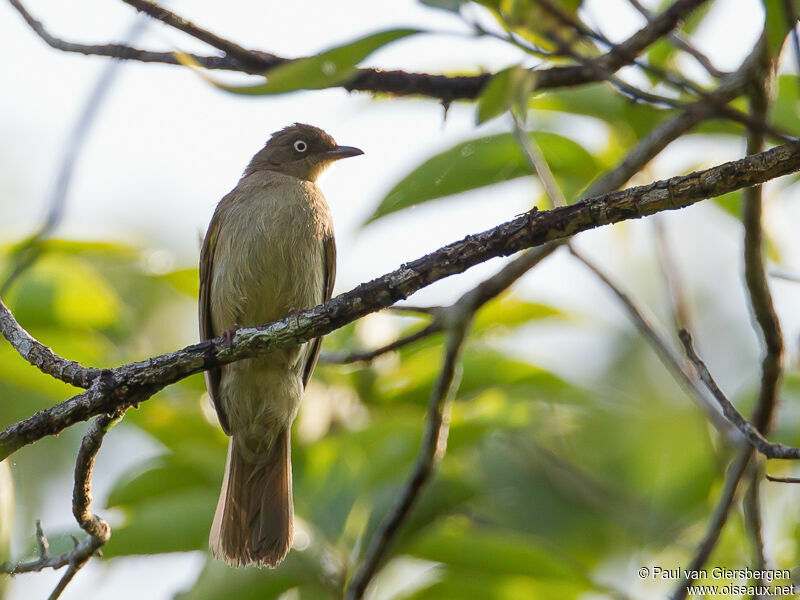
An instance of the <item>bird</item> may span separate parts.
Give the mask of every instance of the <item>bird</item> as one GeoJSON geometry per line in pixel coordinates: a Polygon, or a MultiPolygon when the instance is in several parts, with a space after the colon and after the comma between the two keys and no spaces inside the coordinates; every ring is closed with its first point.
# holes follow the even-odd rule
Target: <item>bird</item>
{"type": "MultiPolygon", "coordinates": [[[[200,258],[199,327],[202,341],[224,335],[231,344],[237,328],[269,323],[331,299],[336,271],[336,248],[330,210],[316,181],[319,175],[334,161],[363,154],[359,148],[338,145],[328,133],[312,125],[296,123],[274,133],[252,159],[234,189],[221,199],[215,210],[202,245],[200,258]]],[[[320,337],[301,344],[273,349],[264,354],[205,371],[206,386],[223,431],[229,436],[227,460],[220,494],[209,537],[211,555],[234,566],[276,567],[286,556],[292,544],[294,524],[291,459],[291,427],[320,352],[320,337]]]]}

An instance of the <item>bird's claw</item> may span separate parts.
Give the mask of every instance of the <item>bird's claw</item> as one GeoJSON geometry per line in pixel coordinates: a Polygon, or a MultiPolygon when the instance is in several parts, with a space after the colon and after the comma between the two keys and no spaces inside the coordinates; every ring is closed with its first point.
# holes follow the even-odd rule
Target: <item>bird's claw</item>
{"type": "Polygon", "coordinates": [[[233,341],[235,337],[236,333],[240,326],[235,322],[232,327],[222,332],[221,336],[229,350],[233,345],[233,341]]]}
{"type": "Polygon", "coordinates": [[[296,327],[299,327],[299,316],[302,311],[301,309],[296,309],[298,308],[291,307],[287,312],[287,316],[290,317],[294,317],[296,327]]]}

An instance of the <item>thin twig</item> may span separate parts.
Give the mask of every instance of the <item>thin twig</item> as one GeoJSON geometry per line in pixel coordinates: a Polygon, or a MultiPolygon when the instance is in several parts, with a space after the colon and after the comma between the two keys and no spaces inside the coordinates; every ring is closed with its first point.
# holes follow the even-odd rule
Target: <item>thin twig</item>
{"type": "Polygon", "coordinates": [[[689,306],[677,265],[674,260],[670,248],[665,225],[663,219],[654,218],[655,243],[657,254],[664,280],[665,287],[669,298],[672,316],[676,332],[682,329],[691,329],[691,322],[689,306]]]}
{"type": "Polygon", "coordinates": [[[446,417],[446,406],[458,388],[457,365],[469,325],[471,315],[466,315],[466,321],[456,324],[449,330],[443,364],[430,398],[422,444],[413,468],[395,505],[381,523],[371,540],[364,559],[352,578],[345,595],[346,600],[361,600],[370,581],[383,561],[402,523],[406,520],[424,487],[433,475],[436,465],[441,459],[445,451],[450,421],[446,417]]]}
{"type": "MultiPolygon", "coordinates": [[[[709,58],[689,43],[677,29],[666,37],[674,46],[690,55],[713,77],[720,78],[724,77],[726,73],[721,71],[715,67],[709,58]]],[[[652,13],[637,0],[628,0],[629,3],[649,21],[654,17],[652,13]]]]}
{"type": "Polygon", "coordinates": [[[404,303],[388,307],[389,311],[401,313],[418,313],[437,317],[445,307],[437,306],[421,306],[404,303]]]}
{"type": "Polygon", "coordinates": [[[529,137],[522,127],[517,116],[512,109],[511,114],[514,127],[514,134],[532,170],[538,177],[553,207],[562,207],[567,205],[567,201],[560,187],[557,183],[547,161],[535,140],[529,137]]]}
{"type": "Polygon", "coordinates": [[[91,492],[92,478],[96,456],[100,449],[105,435],[116,422],[122,418],[123,412],[119,410],[113,414],[101,415],[94,420],[83,439],[76,461],[73,497],[73,514],[79,525],[89,536],[83,541],[77,544],[67,570],[49,600],[55,600],[78,571],[94,556],[100,554],[100,548],[107,543],[111,534],[111,529],[107,522],[91,511],[92,496],[91,492]]]}
{"type": "MultiPolygon", "coordinates": [[[[550,0],[535,0],[538,5],[563,24],[573,29],[575,33],[587,39],[596,41],[612,51],[615,45],[608,37],[599,32],[588,27],[569,12],[550,0]]],[[[691,81],[682,74],[676,73],[641,60],[637,58],[630,63],[667,83],[681,92],[693,94],[702,94],[702,87],[698,84],[691,81]]],[[[583,64],[587,64],[587,59],[573,49],[571,41],[564,40],[556,29],[545,33],[550,39],[562,52],[583,64]]],[[[599,79],[607,79],[611,73],[598,73],[599,79]]],[[[601,69],[602,65],[594,62],[591,66],[597,69],[601,69]]],[[[661,37],[667,37],[672,31],[661,37]]]]}
{"type": "Polygon", "coordinates": [[[183,32],[223,52],[242,64],[256,68],[262,64],[263,56],[254,57],[252,52],[236,43],[212,33],[179,16],[173,12],[161,6],[147,0],[121,0],[132,6],[137,10],[173,28],[183,32]]]}
{"type": "MultiPolygon", "coordinates": [[[[568,240],[566,245],[572,254],[593,272],[619,299],[628,311],[637,327],[647,340],[651,342],[662,361],[706,413],[721,433],[729,436],[732,429],[697,383],[685,370],[681,362],[672,351],[667,343],[645,316],[623,292],[591,262],[580,254],[568,240]]],[[[536,172],[552,204],[557,207],[566,205],[566,198],[557,183],[544,156],[535,141],[529,138],[521,126],[516,116],[512,111],[515,136],[523,149],[531,168],[536,172]]]]}
{"type": "Polygon", "coordinates": [[[98,554],[100,549],[110,538],[111,529],[104,520],[91,512],[91,486],[95,459],[106,433],[122,416],[122,411],[113,414],[101,415],[93,421],[83,439],[76,460],[73,496],[73,513],[79,525],[88,535],[83,541],[76,541],[73,549],[55,557],[48,555],[49,543],[38,520],[36,524],[36,535],[39,557],[31,562],[0,565],[0,572],[15,574],[42,570],[46,568],[59,569],[66,565],[67,569],[48,599],[56,600],[77,572],[94,556],[98,554]]]}
{"type": "Polygon", "coordinates": [[[717,113],[718,107],[722,107],[740,95],[751,78],[750,74],[755,68],[767,39],[762,35],[754,49],[744,60],[737,71],[725,77],[717,88],[699,100],[687,106],[684,110],[653,128],[626,156],[618,169],[604,173],[593,182],[586,193],[590,196],[596,194],[598,190],[616,189],[621,187],[634,175],[642,170],[654,155],[653,148],[662,149],[704,121],[713,118],[717,113]]]}
{"type": "Polygon", "coordinates": [[[737,495],[741,479],[747,468],[753,454],[748,447],[747,452],[741,452],[730,465],[726,474],[724,485],[707,525],[706,532],[697,547],[688,565],[682,570],[683,576],[670,597],[671,600],[683,600],[686,596],[688,589],[694,579],[686,575],[699,571],[707,561],[716,545],[723,528],[727,521],[731,507],[737,495]]]}
{"type": "Polygon", "coordinates": [[[443,330],[443,326],[440,322],[434,321],[420,330],[402,337],[392,342],[373,350],[358,350],[340,354],[322,353],[320,356],[320,362],[330,364],[350,364],[360,362],[369,363],[378,357],[406,346],[443,330]]]}
{"type": "MultiPolygon", "coordinates": [[[[708,0],[678,0],[666,10],[653,19],[649,24],[587,65],[557,66],[537,71],[537,85],[539,90],[580,85],[597,81],[631,63],[647,47],[671,31],[681,21],[708,0]]],[[[421,95],[446,101],[477,98],[493,74],[487,73],[470,76],[452,76],[373,69],[359,69],[351,79],[340,84],[344,89],[400,95],[421,95]]],[[[32,17],[19,0],[9,0],[10,4],[20,13],[34,32],[53,48],[63,51],[155,63],[180,64],[173,52],[153,52],[118,44],[92,45],[71,43],[50,34],[39,21],[32,17]]],[[[205,68],[229,70],[257,74],[263,73],[290,60],[264,52],[249,50],[246,64],[231,56],[191,56],[205,68]]]]}
{"type": "MultiPolygon", "coordinates": [[[[745,188],[743,208],[745,281],[757,331],[763,346],[762,375],[756,412],[753,417],[753,423],[760,432],[768,431],[775,408],[782,369],[783,342],[780,324],[771,295],[765,264],[762,222],[762,185],[745,188]]],[[[751,115],[755,120],[765,121],[769,104],[769,90],[773,69],[769,56],[765,51],[759,67],[754,73],[749,92],[751,107],[751,115]]],[[[748,136],[747,153],[751,155],[762,151],[764,146],[763,130],[751,129],[748,136]]]]}
{"type": "MultiPolygon", "coordinates": [[[[48,209],[43,222],[37,231],[17,245],[12,254],[13,258],[0,287],[0,296],[5,296],[12,283],[16,280],[37,261],[44,251],[43,240],[50,235],[60,222],[64,214],[68,192],[77,163],[85,146],[92,125],[96,119],[117,75],[124,64],[121,60],[106,64],[91,90],[69,134],[61,154],[53,188],[47,203],[48,209]]],[[[126,40],[135,40],[148,24],[149,20],[137,18],[125,35],[126,40]]]]}
{"type": "Polygon", "coordinates": [[[507,264],[499,271],[464,294],[451,306],[441,309],[438,318],[448,333],[446,343],[444,362],[431,396],[422,447],[397,503],[385,518],[372,538],[363,560],[349,584],[346,594],[347,600],[359,600],[363,595],[370,581],[381,565],[398,530],[408,516],[422,489],[432,475],[436,463],[443,455],[447,437],[447,424],[443,417],[448,395],[454,394],[457,386],[453,379],[459,354],[474,316],[481,307],[504,292],[520,278],[556,250],[558,246],[552,244],[526,252],[507,264]]]}
{"type": "Polygon", "coordinates": [[[766,474],[765,477],[768,481],[774,482],[785,483],[796,484],[800,483],[800,478],[792,477],[779,477],[766,474]]]}
{"type": "MultiPolygon", "coordinates": [[[[745,528],[751,540],[754,558],[753,564],[756,571],[761,572],[767,570],[767,562],[763,534],[763,525],[761,511],[760,487],[762,479],[761,466],[754,462],[749,468],[748,487],[742,502],[743,507],[745,528]]],[[[757,586],[763,585],[760,577],[754,580],[757,586]]]]}
{"type": "MultiPolygon", "coordinates": [[[[752,186],[745,190],[743,216],[745,228],[744,255],[746,285],[758,332],[764,345],[764,354],[758,400],[750,422],[745,419],[725,397],[692,347],[691,338],[686,331],[682,331],[680,337],[701,378],[720,404],[726,417],[731,420],[757,450],[772,458],[794,458],[800,455],[796,449],[770,444],[766,439],[777,403],[778,388],[782,370],[781,364],[783,344],[779,321],[773,305],[764,263],[761,221],[761,186],[752,186]]],[[[769,105],[769,91],[775,68],[774,57],[770,56],[765,31],[751,54],[753,67],[748,72],[747,89],[750,99],[750,116],[757,124],[766,122],[769,105]]],[[[712,522],[691,563],[692,567],[684,572],[689,573],[703,566],[719,537],[719,531],[713,531],[716,523],[712,522]]],[[[764,143],[764,128],[751,126],[748,137],[747,152],[752,155],[762,150],[764,143]]],[[[684,599],[693,580],[690,576],[684,578],[675,590],[673,596],[677,600],[684,599]]],[[[736,463],[745,466],[750,462],[753,452],[749,446],[741,450],[736,463]]],[[[723,495],[718,502],[717,511],[730,511],[731,499],[723,495]]],[[[735,472],[741,479],[744,469],[728,472],[731,478],[735,472]]],[[[734,491],[739,481],[728,481],[734,491]]],[[[720,529],[726,520],[722,519],[720,529]]]]}
{"type": "Polygon", "coordinates": [[[793,282],[800,283],[800,274],[794,273],[788,271],[777,269],[771,269],[768,273],[769,276],[775,278],[793,282]]]}
{"type": "Polygon", "coordinates": [[[691,335],[685,330],[681,330],[679,337],[684,346],[687,356],[694,366],[700,379],[715,398],[729,422],[733,424],[744,436],[751,445],[755,449],[766,457],[772,459],[800,459],[800,448],[770,443],[751,422],[746,419],[730,401],[714,380],[706,365],[697,354],[694,348],[691,335]]]}
{"type": "Polygon", "coordinates": [[[651,345],[663,363],[681,385],[695,401],[718,430],[727,438],[731,437],[732,427],[714,406],[712,402],[696,381],[685,369],[682,361],[671,348],[664,336],[657,331],[656,327],[644,313],[622,289],[611,281],[605,273],[594,263],[577,251],[574,247],[570,247],[571,254],[587,267],[614,295],[627,311],[637,329],[651,345]]]}

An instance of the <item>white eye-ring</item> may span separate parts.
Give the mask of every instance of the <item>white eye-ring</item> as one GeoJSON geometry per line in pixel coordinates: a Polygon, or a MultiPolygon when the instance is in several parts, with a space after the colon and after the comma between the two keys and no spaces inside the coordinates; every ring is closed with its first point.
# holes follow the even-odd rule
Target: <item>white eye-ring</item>
{"type": "Polygon", "coordinates": [[[301,153],[306,151],[308,146],[306,142],[302,140],[296,140],[293,145],[294,149],[298,152],[302,152],[301,153]]]}

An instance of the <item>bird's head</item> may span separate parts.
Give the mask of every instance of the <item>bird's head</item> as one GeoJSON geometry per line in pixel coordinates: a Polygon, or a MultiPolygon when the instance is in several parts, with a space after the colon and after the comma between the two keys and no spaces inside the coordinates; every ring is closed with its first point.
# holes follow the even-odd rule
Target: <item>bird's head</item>
{"type": "Polygon", "coordinates": [[[254,172],[266,170],[279,172],[314,182],[321,172],[336,160],[363,154],[361,150],[354,147],[337,145],[331,136],[321,129],[307,124],[295,123],[273,134],[264,147],[253,158],[245,171],[245,176],[254,172]]]}

